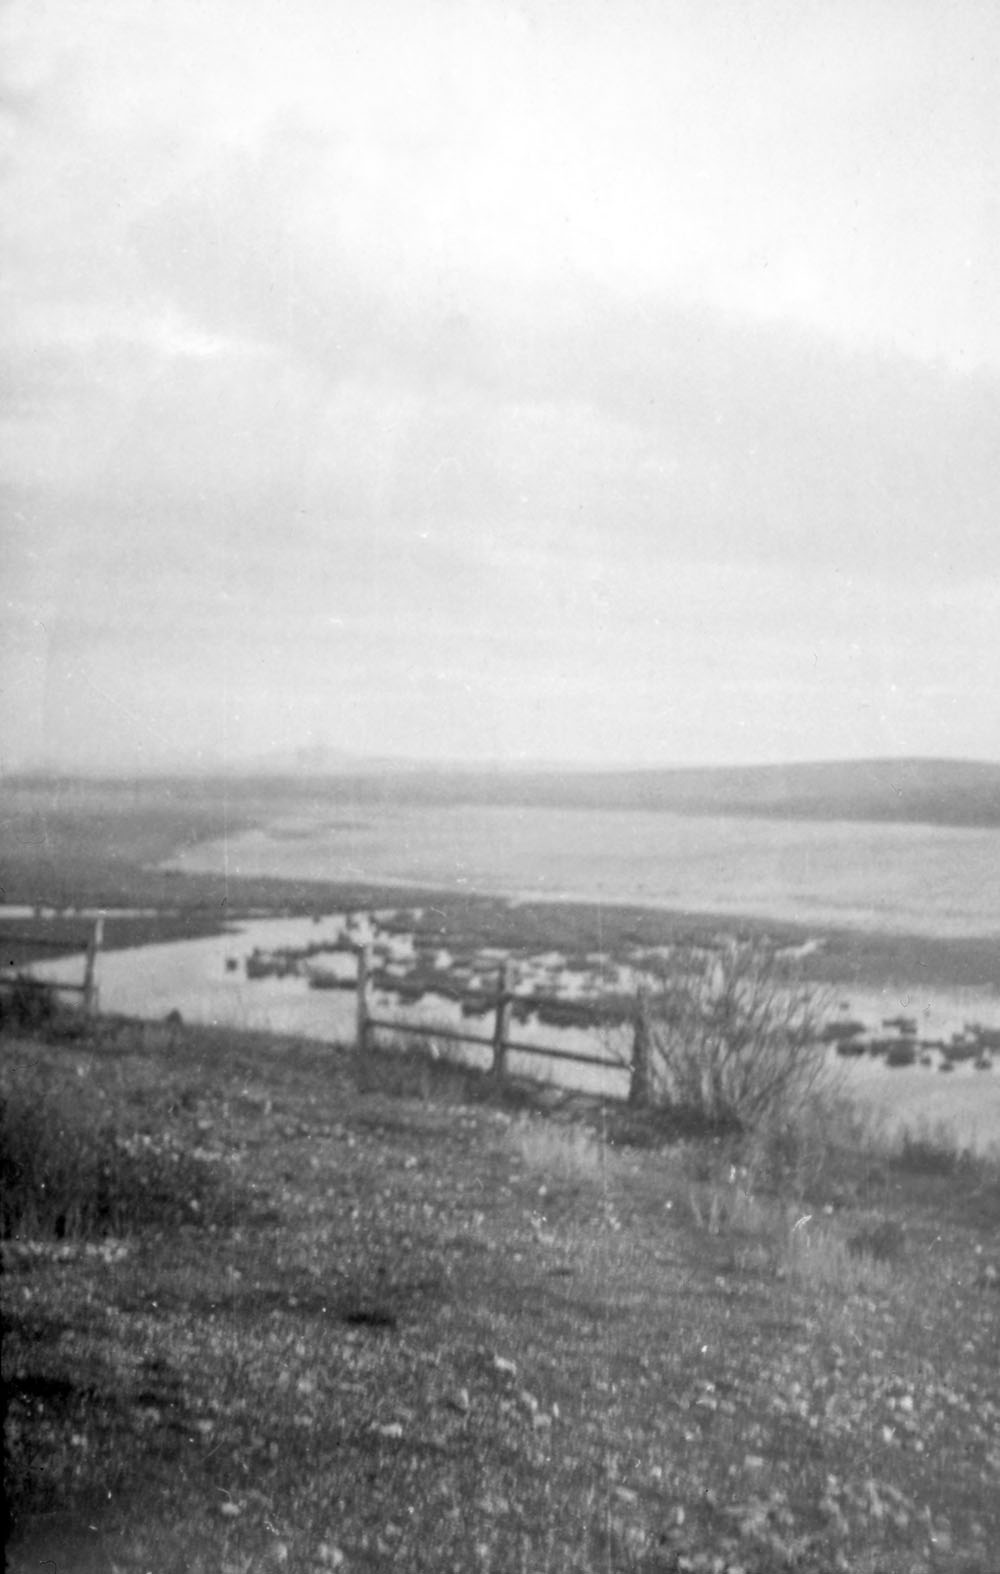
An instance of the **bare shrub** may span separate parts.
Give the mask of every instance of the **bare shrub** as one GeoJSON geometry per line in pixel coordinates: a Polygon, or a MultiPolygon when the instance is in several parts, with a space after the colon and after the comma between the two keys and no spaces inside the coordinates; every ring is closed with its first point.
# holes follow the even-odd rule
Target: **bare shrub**
{"type": "Polygon", "coordinates": [[[826,1065],[826,1048],[822,1041],[818,992],[797,980],[789,966],[764,944],[734,942],[706,956],[695,951],[666,978],[639,991],[637,1036],[645,1100],[718,1129],[750,1130],[767,1120],[796,1118],[817,1089],[826,1065]]]}

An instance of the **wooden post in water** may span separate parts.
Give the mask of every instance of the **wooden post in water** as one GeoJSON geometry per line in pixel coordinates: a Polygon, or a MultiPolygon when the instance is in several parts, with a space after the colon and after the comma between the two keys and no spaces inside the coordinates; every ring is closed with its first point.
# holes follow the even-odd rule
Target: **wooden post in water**
{"type": "Polygon", "coordinates": [[[97,958],[102,946],[104,921],[103,916],[98,916],[95,921],[92,933],[87,947],[83,991],[83,1000],[84,1010],[87,1015],[95,1015],[97,1010],[98,992],[96,977],[97,958]]]}
{"type": "Polygon", "coordinates": [[[499,969],[497,999],[492,1048],[493,1052],[492,1074],[498,1082],[503,1080],[505,1069],[506,1047],[506,1039],[510,1008],[510,996],[511,979],[509,962],[505,961],[499,969]]]}
{"type": "Polygon", "coordinates": [[[359,1057],[363,1057],[367,1047],[368,1025],[368,1013],[367,992],[370,967],[370,947],[362,945],[357,948],[357,999],[356,1022],[356,1047],[359,1057]]]}

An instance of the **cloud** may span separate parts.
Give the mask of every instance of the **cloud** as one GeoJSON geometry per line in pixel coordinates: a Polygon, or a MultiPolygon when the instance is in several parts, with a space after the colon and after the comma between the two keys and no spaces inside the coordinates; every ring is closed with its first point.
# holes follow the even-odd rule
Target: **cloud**
{"type": "MultiPolygon", "coordinates": [[[[414,750],[433,718],[441,748],[577,751],[700,750],[715,720],[718,740],[817,738],[826,706],[845,740],[878,736],[859,710],[891,716],[900,740],[935,736],[932,700],[977,684],[996,651],[996,614],[981,611],[982,585],[1000,576],[1000,342],[989,300],[1000,227],[984,185],[998,129],[987,81],[999,34],[986,11],[967,5],[944,32],[929,9],[881,5],[815,15],[723,4],[573,8],[354,5],[102,4],[93,9],[8,7],[14,147],[1,198],[9,224],[1,471],[10,488],[5,540],[24,694],[39,692],[38,621],[48,628],[47,682],[89,696],[56,730],[77,753],[96,728],[113,751],[148,704],[156,735],[239,738],[323,722],[414,750]],[[327,673],[343,674],[345,694],[328,702],[327,673]]],[[[987,738],[978,702],[946,734],[987,738]]]]}

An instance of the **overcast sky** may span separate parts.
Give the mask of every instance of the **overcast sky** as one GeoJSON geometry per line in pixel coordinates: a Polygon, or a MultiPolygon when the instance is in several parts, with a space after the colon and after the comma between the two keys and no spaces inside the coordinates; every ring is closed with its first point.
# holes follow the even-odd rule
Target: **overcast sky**
{"type": "Polygon", "coordinates": [[[122,769],[241,760],[311,744],[360,754],[678,764],[909,754],[1000,758],[1000,9],[994,0],[281,0],[36,0],[4,7],[2,538],[0,558],[0,770],[35,761],[122,769]]]}

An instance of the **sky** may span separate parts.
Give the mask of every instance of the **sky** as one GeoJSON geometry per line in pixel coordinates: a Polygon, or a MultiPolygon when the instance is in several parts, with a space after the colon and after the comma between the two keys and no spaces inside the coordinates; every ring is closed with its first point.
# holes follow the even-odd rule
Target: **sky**
{"type": "Polygon", "coordinates": [[[298,752],[439,760],[674,765],[913,755],[1000,760],[1000,10],[993,0],[195,0],[10,0],[0,8],[2,83],[0,398],[0,773],[35,765],[122,772],[277,761],[298,752]]]}

